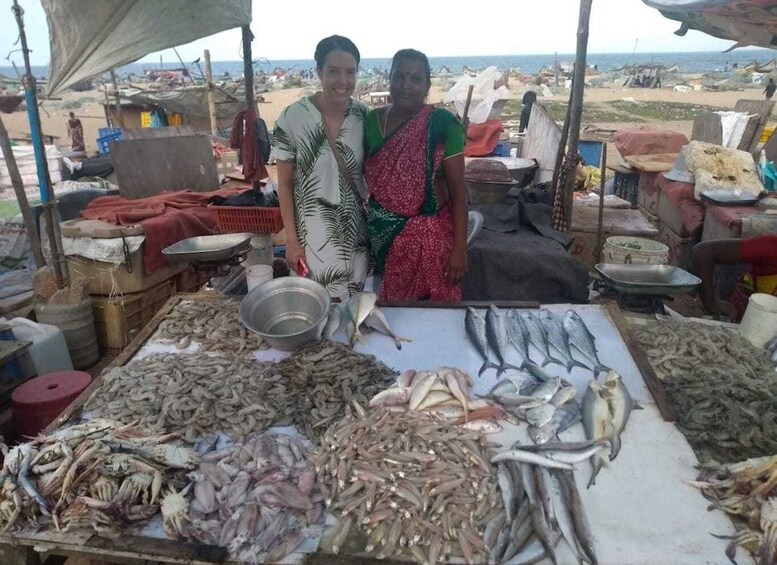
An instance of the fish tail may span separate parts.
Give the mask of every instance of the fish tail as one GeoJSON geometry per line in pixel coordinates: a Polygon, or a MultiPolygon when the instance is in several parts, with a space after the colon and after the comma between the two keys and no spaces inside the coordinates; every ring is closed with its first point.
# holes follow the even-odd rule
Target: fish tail
{"type": "Polygon", "coordinates": [[[402,341],[400,338],[396,337],[394,337],[394,343],[397,350],[401,350],[402,348],[402,341]]]}
{"type": "MultiPolygon", "coordinates": [[[[571,373],[572,368],[577,367],[579,367],[585,369],[589,369],[589,367],[583,363],[575,359],[571,358],[570,358],[568,362],[566,364],[566,368],[568,373],[571,373]]],[[[562,364],[563,366],[563,363],[559,363],[562,364]]]]}
{"type": "Polygon", "coordinates": [[[495,368],[499,371],[500,366],[488,360],[484,360],[484,361],[478,373],[478,375],[482,375],[487,369],[491,368],[495,368]]]}
{"type": "Polygon", "coordinates": [[[549,364],[547,363],[558,365],[563,367],[569,365],[563,361],[551,356],[548,356],[546,360],[546,364],[549,364]]]}
{"type": "Polygon", "coordinates": [[[523,367],[524,365],[525,367],[525,360],[524,363],[521,367],[512,364],[503,362],[498,367],[497,375],[501,375],[505,370],[510,369],[521,371],[523,367]]]}
{"type": "Polygon", "coordinates": [[[552,362],[552,360],[549,356],[545,356],[544,360],[541,362],[540,367],[544,367],[550,363],[552,362]]]}
{"type": "Polygon", "coordinates": [[[609,456],[609,461],[614,461],[618,454],[621,448],[621,442],[620,433],[612,437],[610,441],[611,443],[611,448],[609,456]]]}
{"type": "Polygon", "coordinates": [[[595,479],[602,467],[604,462],[599,456],[595,455],[592,461],[593,471],[588,483],[587,488],[589,488],[593,485],[595,485],[595,479]]]}
{"type": "Polygon", "coordinates": [[[596,377],[603,372],[607,373],[608,372],[612,370],[612,369],[602,364],[598,363],[592,368],[593,372],[594,378],[598,378],[596,377]]]}

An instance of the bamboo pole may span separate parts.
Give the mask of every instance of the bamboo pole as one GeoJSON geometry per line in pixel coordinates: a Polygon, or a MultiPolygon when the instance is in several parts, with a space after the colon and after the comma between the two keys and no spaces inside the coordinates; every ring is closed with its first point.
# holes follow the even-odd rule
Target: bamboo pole
{"type": "Polygon", "coordinates": [[[466,134],[469,124],[469,119],[468,114],[474,89],[474,85],[470,85],[468,89],[467,97],[465,103],[462,118],[463,127],[466,134]]]}
{"type": "Polygon", "coordinates": [[[571,231],[571,221],[573,197],[575,178],[575,172],[578,162],[578,147],[583,108],[589,24],[592,5],[592,0],[581,0],[577,36],[577,46],[572,85],[572,100],[570,116],[569,138],[567,148],[567,155],[565,165],[566,171],[565,186],[561,187],[564,191],[564,207],[565,227],[567,232],[571,231]]]}
{"type": "Polygon", "coordinates": [[[125,126],[121,105],[120,96],[117,82],[115,72],[113,69],[110,72],[111,79],[114,92],[115,101],[119,126],[122,130],[125,126]]]}
{"type": "Polygon", "coordinates": [[[24,222],[28,237],[30,241],[34,259],[37,268],[43,268],[46,264],[42,251],[41,242],[37,227],[25,193],[23,183],[10,142],[9,136],[1,118],[0,119],[0,148],[2,152],[12,185],[14,189],[24,222]]]}
{"type": "Polygon", "coordinates": [[[23,18],[24,11],[19,5],[18,0],[13,0],[13,10],[19,31],[19,35],[25,67],[24,88],[31,136],[36,162],[37,173],[43,212],[46,222],[46,229],[51,252],[52,266],[57,287],[61,289],[67,285],[67,274],[65,262],[60,254],[61,242],[58,243],[55,226],[56,210],[56,201],[50,178],[38,108],[36,88],[36,80],[31,70],[28,47],[23,18]]]}
{"type": "Polygon", "coordinates": [[[244,68],[244,80],[246,108],[250,111],[255,112],[256,108],[254,96],[254,83],[253,64],[251,48],[251,43],[254,38],[249,25],[245,25],[241,27],[242,33],[243,54],[244,68]]]}
{"type": "Polygon", "coordinates": [[[206,49],[204,52],[205,72],[208,106],[211,130],[212,135],[214,136],[218,135],[218,128],[216,112],[214,89],[212,75],[212,71],[210,55],[210,51],[206,49]]]}
{"type": "Polygon", "coordinates": [[[600,163],[600,183],[599,206],[597,233],[597,243],[596,252],[597,262],[601,262],[601,257],[603,246],[603,212],[604,208],[606,176],[607,152],[607,144],[602,142],[602,153],[600,163]]]}

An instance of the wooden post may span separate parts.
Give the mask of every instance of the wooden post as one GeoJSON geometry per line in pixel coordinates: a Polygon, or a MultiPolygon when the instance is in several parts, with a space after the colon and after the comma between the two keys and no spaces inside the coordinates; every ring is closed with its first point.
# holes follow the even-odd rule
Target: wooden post
{"type": "Polygon", "coordinates": [[[105,99],[104,108],[105,117],[107,126],[112,128],[113,125],[110,113],[110,101],[108,93],[106,88],[104,92],[105,99]]]}
{"type": "Polygon", "coordinates": [[[212,135],[214,136],[218,135],[218,128],[215,103],[214,87],[212,77],[212,69],[209,49],[204,51],[205,72],[205,76],[207,91],[208,106],[211,130],[212,135]]]}
{"type": "MultiPolygon", "coordinates": [[[[183,68],[186,72],[188,75],[188,69],[186,65],[183,61],[180,55],[177,50],[177,48],[173,47],[174,52],[183,68]]],[[[194,81],[193,79],[189,74],[189,78],[192,84],[193,85],[194,85],[194,81]]],[[[184,84],[185,80],[183,80],[187,77],[183,76],[182,77],[182,85],[184,84]]]]}
{"type": "Polygon", "coordinates": [[[569,132],[570,120],[570,115],[572,103],[571,90],[570,91],[570,96],[568,100],[568,105],[562,129],[562,135],[559,144],[552,180],[552,188],[555,201],[555,195],[559,188],[559,179],[564,157],[566,150],[566,146],[569,132]]]}
{"type": "Polygon", "coordinates": [[[597,262],[601,262],[601,257],[603,246],[603,213],[604,207],[606,175],[607,153],[607,144],[602,142],[602,153],[600,161],[600,190],[598,222],[597,233],[597,243],[596,252],[597,262]]]}
{"type": "Polygon", "coordinates": [[[256,108],[254,97],[254,83],[253,64],[251,48],[251,44],[253,37],[249,24],[242,27],[243,60],[244,62],[244,78],[246,106],[247,110],[255,112],[256,108]]]}
{"type": "Polygon", "coordinates": [[[117,115],[120,129],[125,127],[121,105],[120,96],[117,82],[115,72],[113,69],[110,72],[112,84],[114,91],[115,102],[117,111],[117,115]]]}
{"type": "Polygon", "coordinates": [[[13,0],[13,10],[19,31],[19,38],[21,43],[25,69],[24,87],[30,130],[35,156],[41,198],[51,253],[53,269],[57,287],[61,289],[67,285],[67,277],[66,264],[60,254],[61,242],[57,240],[57,232],[54,225],[56,216],[56,201],[50,178],[38,108],[35,76],[32,74],[26,35],[24,28],[23,11],[17,0],[13,0]]]}
{"type": "Polygon", "coordinates": [[[571,219],[576,167],[578,163],[578,146],[583,108],[586,64],[590,14],[593,0],[581,0],[577,36],[577,49],[572,84],[569,136],[565,166],[567,172],[564,187],[560,187],[565,191],[563,203],[566,222],[566,231],[571,231],[571,219]]]}
{"type": "Polygon", "coordinates": [[[0,148],[4,157],[9,176],[14,189],[31,245],[34,259],[37,268],[45,267],[46,263],[42,251],[40,238],[36,224],[25,193],[23,183],[10,142],[9,136],[1,118],[0,119],[0,148]]]}
{"type": "Polygon", "coordinates": [[[467,130],[469,125],[469,119],[468,114],[474,89],[474,85],[470,85],[469,87],[462,118],[462,122],[465,132],[465,134],[467,130]]]}

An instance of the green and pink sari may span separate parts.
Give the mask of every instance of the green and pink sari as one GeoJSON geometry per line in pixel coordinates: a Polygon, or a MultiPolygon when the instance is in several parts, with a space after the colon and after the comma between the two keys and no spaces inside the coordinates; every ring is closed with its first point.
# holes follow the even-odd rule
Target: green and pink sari
{"type": "Polygon", "coordinates": [[[457,301],[461,299],[461,286],[448,284],[446,272],[454,241],[454,228],[450,205],[440,207],[434,191],[434,178],[442,174],[443,159],[462,153],[464,145],[463,127],[449,111],[424,105],[410,120],[385,137],[381,130],[377,111],[369,112],[365,124],[365,143],[366,147],[365,174],[369,195],[367,227],[378,270],[384,272],[379,295],[380,299],[394,301],[428,299],[435,301],[457,301]]]}

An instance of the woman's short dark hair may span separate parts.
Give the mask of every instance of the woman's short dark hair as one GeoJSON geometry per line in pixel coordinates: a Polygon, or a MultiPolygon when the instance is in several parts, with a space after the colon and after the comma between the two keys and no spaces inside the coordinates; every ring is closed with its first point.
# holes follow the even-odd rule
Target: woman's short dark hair
{"type": "Polygon", "coordinates": [[[390,75],[392,74],[397,62],[403,59],[413,59],[421,62],[424,68],[427,82],[431,82],[431,70],[428,58],[423,52],[414,49],[408,48],[397,51],[393,57],[390,71],[390,75]]]}
{"type": "Polygon", "coordinates": [[[360,54],[358,49],[354,43],[349,39],[343,36],[337,35],[332,35],[321,40],[316,46],[314,57],[318,69],[322,69],[325,64],[327,56],[334,51],[343,51],[351,54],[355,59],[358,67],[360,60],[360,54]]]}
{"type": "Polygon", "coordinates": [[[537,96],[536,92],[530,90],[526,92],[523,96],[522,103],[525,105],[529,104],[533,104],[537,100],[537,96]]]}

